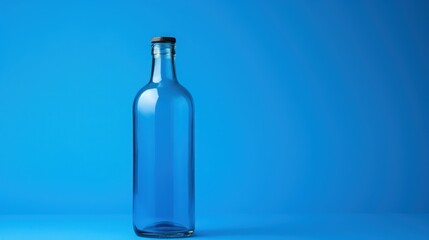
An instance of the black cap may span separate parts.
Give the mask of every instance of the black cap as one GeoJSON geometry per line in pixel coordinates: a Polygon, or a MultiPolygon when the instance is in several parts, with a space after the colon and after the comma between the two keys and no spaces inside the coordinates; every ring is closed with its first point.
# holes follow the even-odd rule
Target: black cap
{"type": "Polygon", "coordinates": [[[174,43],[176,42],[176,38],[172,37],[155,37],[151,39],[151,42],[154,43],[174,43]]]}

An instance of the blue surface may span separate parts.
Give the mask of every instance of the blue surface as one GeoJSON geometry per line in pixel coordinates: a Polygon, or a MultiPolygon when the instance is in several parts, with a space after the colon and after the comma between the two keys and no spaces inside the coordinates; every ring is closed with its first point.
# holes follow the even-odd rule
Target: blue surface
{"type": "MultiPolygon", "coordinates": [[[[192,239],[308,239],[424,239],[429,239],[429,215],[416,214],[295,214],[293,215],[265,215],[261,222],[260,216],[250,215],[231,215],[199,219],[196,230],[196,234],[192,239]]],[[[84,240],[89,239],[119,240],[128,239],[143,239],[134,235],[131,226],[131,215],[2,215],[0,219],[0,238],[5,239],[41,239],[48,240],[52,239],[69,240],[80,239],[84,240]]]]}
{"type": "Polygon", "coordinates": [[[250,1],[245,4],[239,1],[22,1],[2,0],[0,4],[0,214],[131,213],[132,190],[132,101],[138,90],[149,81],[151,63],[150,37],[161,35],[177,36],[177,77],[193,94],[196,114],[196,218],[212,214],[247,213],[251,214],[316,212],[370,212],[379,213],[400,212],[421,213],[429,211],[429,27],[428,1],[250,1]]]}

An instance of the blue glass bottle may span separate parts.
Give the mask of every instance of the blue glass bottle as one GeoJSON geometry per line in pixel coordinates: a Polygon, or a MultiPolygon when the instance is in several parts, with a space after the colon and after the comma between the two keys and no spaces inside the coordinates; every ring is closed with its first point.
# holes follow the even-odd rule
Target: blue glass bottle
{"type": "Polygon", "coordinates": [[[175,70],[175,45],[176,39],[171,37],[158,37],[152,39],[152,75],[149,83],[139,91],[134,101],[133,112],[134,157],[133,188],[133,223],[136,234],[140,236],[153,237],[184,237],[192,235],[194,230],[194,122],[193,101],[190,93],[177,82],[175,70]]]}

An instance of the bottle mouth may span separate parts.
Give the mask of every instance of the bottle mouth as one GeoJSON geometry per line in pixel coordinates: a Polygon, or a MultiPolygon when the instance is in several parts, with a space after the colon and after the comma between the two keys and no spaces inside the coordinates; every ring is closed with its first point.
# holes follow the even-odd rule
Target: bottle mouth
{"type": "Polygon", "coordinates": [[[152,43],[152,55],[175,55],[175,44],[170,42],[156,42],[152,43]]]}

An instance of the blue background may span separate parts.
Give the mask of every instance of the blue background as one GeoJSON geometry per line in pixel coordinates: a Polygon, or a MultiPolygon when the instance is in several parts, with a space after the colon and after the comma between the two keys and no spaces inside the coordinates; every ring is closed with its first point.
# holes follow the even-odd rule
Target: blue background
{"type": "Polygon", "coordinates": [[[179,80],[193,95],[196,109],[196,216],[230,214],[359,212],[382,213],[397,212],[420,213],[429,212],[429,7],[426,1],[96,1],[23,1],[1,0],[0,5],[0,214],[81,213],[130,213],[132,196],[132,101],[138,90],[149,81],[151,66],[150,37],[164,35],[177,37],[177,72],[179,80]]]}

